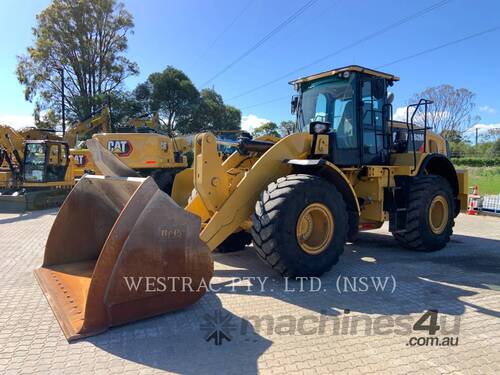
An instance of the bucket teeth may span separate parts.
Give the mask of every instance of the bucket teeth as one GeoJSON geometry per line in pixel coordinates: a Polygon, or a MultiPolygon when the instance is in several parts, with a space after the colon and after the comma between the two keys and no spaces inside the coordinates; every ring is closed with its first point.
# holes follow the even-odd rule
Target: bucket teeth
{"type": "Polygon", "coordinates": [[[68,197],[55,220],[48,239],[42,267],[35,271],[35,275],[67,339],[71,340],[96,334],[114,326],[187,307],[198,300],[205,293],[213,272],[213,264],[208,247],[199,239],[200,219],[180,207],[166,194],[159,190],[153,179],[84,176],[68,197]]]}

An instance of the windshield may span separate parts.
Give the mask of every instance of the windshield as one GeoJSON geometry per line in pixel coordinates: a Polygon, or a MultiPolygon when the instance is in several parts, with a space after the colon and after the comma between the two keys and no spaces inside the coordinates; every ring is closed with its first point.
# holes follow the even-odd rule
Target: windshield
{"type": "Polygon", "coordinates": [[[356,129],[354,121],[353,75],[352,73],[348,79],[337,77],[330,78],[325,80],[314,82],[302,89],[301,104],[298,115],[301,131],[308,131],[309,124],[313,121],[317,121],[326,122],[331,124],[331,131],[335,133],[336,139],[337,147],[347,149],[356,148],[357,142],[356,129]]]}
{"type": "Polygon", "coordinates": [[[345,79],[336,77],[321,81],[312,83],[303,89],[301,99],[301,111],[299,111],[299,124],[302,131],[308,131],[309,124],[313,121],[320,121],[332,124],[332,130],[337,131],[340,125],[347,120],[352,121],[353,116],[352,111],[353,105],[352,74],[350,79],[345,79]]]}
{"type": "Polygon", "coordinates": [[[45,164],[45,155],[46,149],[44,144],[38,143],[30,143],[32,144],[27,144],[25,157],[24,170],[24,177],[27,182],[42,182],[44,178],[45,164]]]}
{"type": "Polygon", "coordinates": [[[31,143],[33,144],[28,144],[26,150],[25,164],[42,165],[46,164],[45,163],[45,145],[40,143],[31,143]]]}

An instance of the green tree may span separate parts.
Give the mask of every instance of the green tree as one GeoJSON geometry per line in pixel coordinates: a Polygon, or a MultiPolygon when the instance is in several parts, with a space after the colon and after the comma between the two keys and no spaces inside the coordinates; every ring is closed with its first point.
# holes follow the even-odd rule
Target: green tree
{"type": "Polygon", "coordinates": [[[46,129],[55,129],[57,125],[58,125],[60,121],[60,117],[54,110],[50,109],[45,112],[42,115],[42,111],[39,105],[36,104],[33,113],[34,119],[34,123],[36,127],[46,129]]]}
{"type": "Polygon", "coordinates": [[[138,66],[126,58],[123,54],[127,49],[128,37],[134,26],[132,15],[125,9],[123,4],[112,0],[53,0],[51,4],[37,16],[37,22],[33,30],[34,44],[27,48],[27,53],[18,57],[17,78],[23,86],[26,100],[36,102],[41,109],[52,108],[59,113],[61,105],[61,73],[64,73],[64,85],[69,121],[88,116],[102,101],[102,97],[119,87],[126,78],[138,73],[138,66]]]}
{"type": "Polygon", "coordinates": [[[496,127],[494,128],[488,129],[487,133],[486,134],[486,139],[489,140],[496,141],[500,139],[500,127],[496,127]]]}
{"type": "Polygon", "coordinates": [[[203,89],[200,93],[199,99],[197,105],[193,108],[191,113],[180,121],[177,128],[180,133],[195,133],[205,131],[230,130],[239,130],[241,122],[241,111],[231,106],[224,104],[222,96],[212,89],[203,89]]]}
{"type": "Polygon", "coordinates": [[[500,139],[497,139],[494,143],[489,152],[489,157],[500,157],[500,139]]]}
{"type": "Polygon", "coordinates": [[[240,130],[241,118],[241,111],[234,107],[225,104],[221,95],[212,89],[204,89],[199,92],[185,73],[169,65],[163,72],[154,73],[149,76],[147,81],[138,85],[133,92],[135,99],[142,107],[144,112],[158,111],[163,119],[168,132],[186,134],[206,131],[229,130],[240,130]]]}
{"type": "Polygon", "coordinates": [[[185,73],[169,65],[164,71],[150,74],[147,81],[137,86],[134,92],[136,99],[142,102],[143,107],[147,112],[158,111],[165,122],[169,132],[175,132],[180,124],[184,123],[186,118],[190,117],[198,104],[199,100],[199,92],[185,73]]]}
{"type": "Polygon", "coordinates": [[[281,136],[278,130],[278,126],[276,123],[272,122],[267,122],[258,127],[253,130],[253,133],[254,137],[268,136],[272,136],[279,137],[281,136]]]}
{"type": "Polygon", "coordinates": [[[136,99],[136,96],[131,92],[123,90],[117,90],[109,95],[109,99],[111,119],[111,124],[120,124],[128,118],[141,116],[148,113],[144,108],[143,103],[136,99]]]}
{"type": "Polygon", "coordinates": [[[282,121],[279,126],[279,131],[282,136],[286,136],[291,134],[294,133],[296,125],[296,122],[292,120],[287,120],[289,121],[282,121]]]}
{"type": "Polygon", "coordinates": [[[242,115],[241,110],[240,110],[233,106],[229,105],[225,105],[225,111],[224,122],[221,126],[220,130],[237,130],[241,129],[241,121],[242,115]]]}
{"type": "Polygon", "coordinates": [[[450,141],[449,145],[451,153],[453,157],[464,157],[471,156],[473,153],[473,147],[468,140],[464,140],[462,141],[456,142],[450,141]]]}
{"type": "Polygon", "coordinates": [[[462,133],[455,130],[444,130],[441,132],[441,136],[448,140],[450,142],[459,143],[463,141],[462,133]]]}

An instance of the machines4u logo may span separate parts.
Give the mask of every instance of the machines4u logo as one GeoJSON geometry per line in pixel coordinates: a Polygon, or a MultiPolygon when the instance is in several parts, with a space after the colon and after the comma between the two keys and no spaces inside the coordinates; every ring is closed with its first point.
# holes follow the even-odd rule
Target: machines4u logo
{"type": "Polygon", "coordinates": [[[76,165],[81,166],[85,165],[87,163],[87,159],[85,155],[79,154],[75,154],[74,156],[74,160],[76,165]]]}
{"type": "Polygon", "coordinates": [[[203,316],[204,322],[200,324],[200,328],[205,334],[205,338],[206,342],[213,341],[216,346],[221,346],[224,340],[228,341],[228,342],[232,340],[232,333],[236,328],[236,324],[231,321],[233,316],[229,313],[224,314],[221,310],[217,310],[213,315],[209,314],[206,314],[203,316]]]}
{"type": "Polygon", "coordinates": [[[120,156],[127,156],[131,153],[133,148],[129,141],[123,140],[109,140],[107,146],[109,151],[120,156]]]}

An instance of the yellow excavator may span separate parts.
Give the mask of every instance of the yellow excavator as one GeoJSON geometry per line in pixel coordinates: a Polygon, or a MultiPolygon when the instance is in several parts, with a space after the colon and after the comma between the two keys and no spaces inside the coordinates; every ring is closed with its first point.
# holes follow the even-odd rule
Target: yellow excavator
{"type": "Polygon", "coordinates": [[[104,107],[70,129],[61,137],[52,129],[29,127],[18,130],[6,125],[0,125],[0,210],[4,212],[21,212],[26,210],[39,209],[57,206],[61,204],[74,184],[74,178],[83,175],[83,169],[92,166],[92,161],[87,151],[73,148],[96,132],[105,132],[110,131],[110,117],[108,108],[104,107]],[[84,159],[85,165],[80,164],[84,159]]]}
{"type": "MultiPolygon", "coordinates": [[[[13,150],[19,150],[23,149],[23,143],[27,140],[61,140],[61,137],[57,135],[56,130],[32,127],[25,127],[17,130],[7,125],[0,124],[0,146],[4,149],[10,148],[13,150]]],[[[7,160],[4,157],[2,163],[0,163],[0,167],[4,168],[8,168],[7,160]]]]}
{"type": "Polygon", "coordinates": [[[132,118],[127,119],[125,126],[116,127],[116,132],[121,133],[161,133],[161,124],[159,116],[159,113],[157,111],[150,113],[145,113],[132,118]]]}
{"type": "Polygon", "coordinates": [[[64,138],[67,141],[71,148],[70,153],[74,161],[73,165],[75,178],[79,178],[84,175],[86,171],[90,171],[99,173],[94,164],[90,153],[85,147],[83,142],[92,137],[93,134],[100,133],[107,133],[112,131],[110,112],[108,106],[104,106],[91,114],[85,119],[77,123],[77,124],[66,131],[64,138]]]}
{"type": "Polygon", "coordinates": [[[57,134],[55,130],[51,129],[39,128],[31,126],[22,128],[17,131],[25,140],[61,140],[61,137],[57,134]]]}
{"type": "Polygon", "coordinates": [[[46,132],[38,133],[20,133],[8,126],[0,125],[0,212],[17,212],[34,209],[38,209],[56,206],[62,203],[74,184],[73,171],[69,154],[69,147],[67,143],[50,137],[42,139],[28,139],[32,137],[41,137],[46,132]]]}
{"type": "Polygon", "coordinates": [[[192,149],[192,136],[172,137],[154,133],[102,133],[93,135],[86,143],[96,169],[106,176],[129,177],[145,177],[152,176],[158,185],[160,189],[170,194],[172,188],[174,177],[188,166],[186,153],[192,149]]]}
{"type": "Polygon", "coordinates": [[[210,132],[195,136],[193,173],[190,186],[175,179],[171,196],[161,191],[151,178],[84,176],[67,198],[56,217],[47,241],[43,263],[35,274],[67,339],[71,340],[99,333],[110,327],[185,307],[202,297],[213,273],[213,263],[209,253],[226,240],[236,243],[250,232],[254,251],[279,274],[290,277],[321,276],[337,263],[347,241],[354,241],[359,230],[375,229],[389,220],[389,230],[400,245],[419,252],[436,251],[446,246],[450,239],[455,217],[467,207],[467,172],[456,170],[447,155],[445,141],[429,129],[425,121],[417,125],[415,119],[419,111],[426,113],[431,101],[424,99],[408,107],[406,122],[392,122],[392,105],[387,89],[400,79],[394,75],[358,66],[347,66],[291,81],[298,94],[292,98],[292,110],[297,116],[296,132],[281,139],[240,137],[236,145],[237,150],[224,160],[218,152],[216,136],[210,132]]]}
{"type": "Polygon", "coordinates": [[[128,119],[125,126],[115,125],[111,130],[109,111],[91,119],[86,127],[80,126],[80,128],[99,129],[100,132],[86,133],[86,148],[72,149],[71,154],[75,160],[75,169],[74,174],[77,179],[86,173],[125,177],[143,177],[152,176],[162,190],[170,194],[172,187],[174,176],[188,166],[186,153],[192,149],[192,136],[170,137],[159,133],[160,129],[160,122],[158,113],[146,114],[133,118],[128,119]]]}

